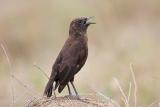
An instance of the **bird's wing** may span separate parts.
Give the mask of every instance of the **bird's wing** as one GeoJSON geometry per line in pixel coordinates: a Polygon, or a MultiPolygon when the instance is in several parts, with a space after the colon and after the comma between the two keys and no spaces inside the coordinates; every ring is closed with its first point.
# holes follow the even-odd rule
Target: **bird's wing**
{"type": "Polygon", "coordinates": [[[76,71],[79,58],[81,49],[81,43],[79,42],[71,42],[73,43],[64,48],[65,49],[61,52],[63,53],[62,56],[63,57],[62,62],[60,65],[59,74],[59,85],[60,83],[58,90],[60,92],[61,92],[68,82],[74,77],[75,71],[76,71]]]}
{"type": "Polygon", "coordinates": [[[57,58],[56,59],[56,60],[52,68],[52,71],[58,72],[56,71],[59,69],[59,65],[61,64],[63,58],[61,52],[60,52],[57,58]]]}
{"type": "Polygon", "coordinates": [[[85,47],[83,48],[82,48],[79,54],[78,65],[77,66],[77,70],[76,70],[75,74],[82,68],[86,61],[88,56],[88,49],[89,48],[85,47]]]}

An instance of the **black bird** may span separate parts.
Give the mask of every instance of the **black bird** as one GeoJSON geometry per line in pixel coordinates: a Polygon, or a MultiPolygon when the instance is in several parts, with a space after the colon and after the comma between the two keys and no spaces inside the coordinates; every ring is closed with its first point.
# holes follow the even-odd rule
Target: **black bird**
{"type": "Polygon", "coordinates": [[[96,24],[88,21],[93,17],[86,18],[88,17],[80,17],[82,18],[77,18],[73,20],[70,24],[69,32],[69,36],[63,47],[58,56],[52,68],[52,72],[50,76],[49,80],[46,86],[44,91],[44,95],[48,97],[51,97],[52,93],[52,89],[54,92],[58,87],[58,91],[60,94],[65,87],[67,85],[70,97],[71,95],[71,90],[70,92],[69,82],[70,82],[75,92],[76,96],[79,96],[73,83],[75,74],[78,73],[85,63],[88,55],[88,45],[87,40],[88,42],[87,33],[87,29],[90,24],[96,24]],[[55,86],[53,86],[53,84],[55,81],[55,86]]]}

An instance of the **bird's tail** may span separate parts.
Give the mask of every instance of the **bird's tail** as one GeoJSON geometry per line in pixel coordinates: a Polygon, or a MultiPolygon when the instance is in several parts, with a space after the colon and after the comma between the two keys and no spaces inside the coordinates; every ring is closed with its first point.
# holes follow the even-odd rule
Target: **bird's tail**
{"type": "Polygon", "coordinates": [[[64,88],[65,88],[66,84],[62,85],[63,84],[59,85],[58,90],[59,93],[61,93],[64,88]]]}
{"type": "Polygon", "coordinates": [[[49,97],[51,97],[52,93],[53,85],[53,81],[49,80],[45,88],[44,93],[43,95],[49,97]]]}
{"type": "Polygon", "coordinates": [[[53,84],[56,74],[57,73],[52,73],[48,82],[45,88],[44,93],[43,95],[49,97],[53,96],[52,95],[53,84]]]}

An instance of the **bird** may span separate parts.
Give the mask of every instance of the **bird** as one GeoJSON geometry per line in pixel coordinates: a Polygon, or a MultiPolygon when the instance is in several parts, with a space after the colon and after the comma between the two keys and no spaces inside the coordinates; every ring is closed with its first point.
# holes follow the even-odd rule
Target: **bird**
{"type": "Polygon", "coordinates": [[[71,21],[69,29],[69,35],[64,45],[56,59],[55,62],[52,67],[52,71],[47,84],[44,91],[44,96],[51,97],[52,95],[52,91],[54,91],[54,95],[56,90],[58,87],[58,91],[60,94],[67,85],[68,88],[69,96],[72,96],[71,90],[69,84],[69,82],[72,86],[77,97],[79,97],[79,95],[77,91],[73,82],[74,82],[74,77],[81,69],[84,65],[87,59],[88,55],[88,44],[87,29],[91,24],[95,24],[96,23],[89,21],[94,17],[78,17],[71,21]],[[52,84],[56,83],[55,84],[55,85],[52,84]]]}

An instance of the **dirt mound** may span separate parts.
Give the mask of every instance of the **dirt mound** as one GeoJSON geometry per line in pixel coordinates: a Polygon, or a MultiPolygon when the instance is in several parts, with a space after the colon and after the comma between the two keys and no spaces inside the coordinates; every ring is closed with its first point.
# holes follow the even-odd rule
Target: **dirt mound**
{"type": "Polygon", "coordinates": [[[84,95],[86,96],[81,96],[81,99],[80,100],[75,98],[71,98],[66,96],[65,97],[61,97],[53,98],[55,97],[48,98],[44,97],[38,98],[35,99],[30,101],[27,105],[27,107],[119,107],[114,101],[109,98],[103,98],[102,96],[98,95],[84,95]]]}

